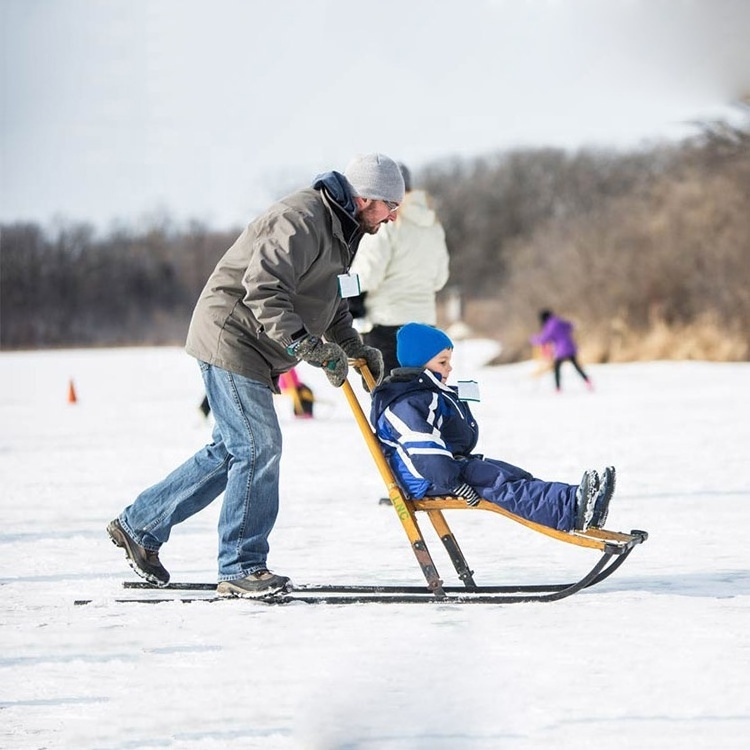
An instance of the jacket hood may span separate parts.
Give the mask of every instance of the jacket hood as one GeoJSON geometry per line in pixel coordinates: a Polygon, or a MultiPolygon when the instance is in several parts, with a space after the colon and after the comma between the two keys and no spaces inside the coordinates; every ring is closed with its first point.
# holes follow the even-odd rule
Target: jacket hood
{"type": "Polygon", "coordinates": [[[321,192],[341,224],[341,228],[350,251],[349,263],[351,262],[362,235],[362,230],[359,222],[356,217],[356,205],[345,177],[338,172],[332,171],[319,175],[315,178],[312,187],[321,192]]]}
{"type": "Polygon", "coordinates": [[[345,177],[340,173],[336,171],[330,171],[321,174],[316,177],[312,183],[312,187],[318,190],[325,189],[328,194],[334,202],[338,204],[351,218],[356,220],[356,206],[345,177]]]}
{"type": "Polygon", "coordinates": [[[431,226],[437,223],[437,216],[434,210],[428,204],[428,197],[426,192],[422,190],[412,190],[406,194],[398,212],[399,219],[409,221],[420,226],[431,226]]]}

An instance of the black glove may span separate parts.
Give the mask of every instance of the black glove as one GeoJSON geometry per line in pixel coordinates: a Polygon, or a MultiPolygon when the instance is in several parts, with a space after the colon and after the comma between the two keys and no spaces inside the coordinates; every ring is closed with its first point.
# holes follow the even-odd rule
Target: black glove
{"type": "Polygon", "coordinates": [[[323,368],[325,373],[331,384],[337,387],[342,386],[347,376],[348,370],[347,355],[341,347],[334,343],[326,343],[316,336],[308,335],[295,342],[286,349],[289,354],[307,362],[313,366],[323,368]]]}
{"type": "Polygon", "coordinates": [[[480,496],[469,484],[463,483],[455,488],[451,494],[465,499],[468,505],[473,507],[478,505],[482,498],[480,496]]]}
{"type": "MultiPolygon", "coordinates": [[[[353,359],[364,359],[367,366],[375,381],[375,386],[379,385],[382,381],[384,373],[384,363],[382,354],[379,349],[365,345],[360,339],[349,339],[341,344],[342,348],[349,357],[353,359]]],[[[369,392],[369,389],[363,376],[362,381],[364,389],[369,392]]]]}
{"type": "Polygon", "coordinates": [[[363,292],[358,295],[353,297],[347,298],[348,305],[350,314],[356,319],[366,317],[365,300],[367,292],[363,292]]]}

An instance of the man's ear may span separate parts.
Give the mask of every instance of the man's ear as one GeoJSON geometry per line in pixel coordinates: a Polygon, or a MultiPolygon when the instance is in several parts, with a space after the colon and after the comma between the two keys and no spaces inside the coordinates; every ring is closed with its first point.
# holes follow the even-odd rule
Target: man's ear
{"type": "Polygon", "coordinates": [[[372,201],[372,199],[366,199],[358,196],[354,196],[354,200],[357,212],[361,211],[369,205],[372,201]]]}

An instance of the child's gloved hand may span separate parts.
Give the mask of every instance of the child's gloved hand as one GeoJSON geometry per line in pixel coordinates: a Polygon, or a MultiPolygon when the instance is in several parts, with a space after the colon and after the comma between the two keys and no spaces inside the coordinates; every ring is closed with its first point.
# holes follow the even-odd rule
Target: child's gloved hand
{"type": "Polygon", "coordinates": [[[481,500],[480,496],[473,487],[466,483],[462,483],[453,490],[452,494],[458,497],[461,497],[465,499],[468,505],[473,507],[479,504],[481,500]]]}
{"type": "Polygon", "coordinates": [[[327,343],[315,336],[307,335],[286,348],[289,354],[307,362],[313,366],[322,368],[331,384],[339,388],[346,379],[348,372],[347,354],[340,346],[334,343],[327,343]]]}

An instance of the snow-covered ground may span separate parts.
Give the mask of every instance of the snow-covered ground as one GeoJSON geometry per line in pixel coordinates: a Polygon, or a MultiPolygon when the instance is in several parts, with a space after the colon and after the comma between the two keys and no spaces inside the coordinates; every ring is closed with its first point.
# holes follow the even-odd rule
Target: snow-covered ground
{"type": "MultiPolygon", "coordinates": [[[[497,368],[480,367],[492,353],[487,341],[458,343],[454,376],[479,380],[483,400],[474,409],[482,427],[481,451],[525,467],[543,478],[577,482],[583,469],[613,462],[619,472],[608,528],[648,530],[650,538],[603,584],[558,603],[495,605],[265,605],[241,601],[188,604],[115,604],[123,580],[137,580],[105,533],[105,526],[141,489],[163,476],[209,438],[210,426],[197,409],[202,393],[197,366],[179,348],[0,353],[0,644],[0,748],[94,748],[108,750],[240,748],[342,750],[469,750],[627,747],[640,748],[746,748],[750,734],[750,560],[745,541],[749,528],[750,364],[656,363],[590,367],[597,391],[589,395],[571,370],[566,370],[563,395],[553,394],[550,374],[535,378],[533,362],[497,368]],[[79,402],[66,403],[72,377],[79,402]],[[73,606],[79,598],[94,598],[90,606],[73,606]]],[[[394,509],[378,504],[383,486],[342,393],[328,386],[320,372],[304,367],[299,372],[318,397],[315,420],[294,420],[288,398],[276,399],[285,434],[281,513],[271,540],[270,567],[300,583],[423,583],[394,509]]],[[[596,554],[536,534],[493,514],[461,511],[446,514],[480,584],[565,581],[579,576],[593,564],[596,554]]],[[[218,503],[176,528],[161,555],[174,580],[214,581],[218,503]]],[[[443,548],[423,523],[433,555],[447,584],[457,584],[443,548]]]]}

